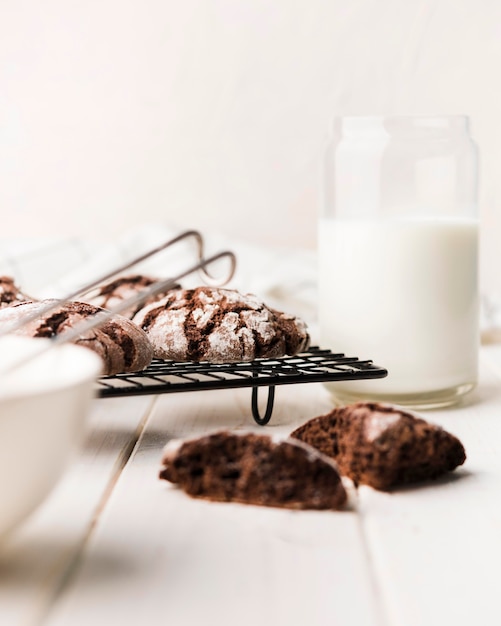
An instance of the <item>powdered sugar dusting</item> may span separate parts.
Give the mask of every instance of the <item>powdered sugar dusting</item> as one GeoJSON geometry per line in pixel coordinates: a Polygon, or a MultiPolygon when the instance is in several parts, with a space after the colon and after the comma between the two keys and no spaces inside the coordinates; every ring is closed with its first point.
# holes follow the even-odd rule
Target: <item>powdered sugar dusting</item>
{"type": "Polygon", "coordinates": [[[252,360],[258,357],[278,357],[286,354],[288,336],[295,336],[297,345],[304,347],[307,343],[308,337],[304,323],[298,319],[271,309],[252,295],[243,295],[236,291],[204,287],[191,290],[177,290],[155,304],[144,307],[132,320],[144,328],[155,348],[155,355],[161,358],[180,360],[207,360],[213,362],[235,362],[243,360],[252,360]],[[282,319],[288,319],[286,328],[282,323],[282,319]]]}
{"type": "Polygon", "coordinates": [[[155,347],[155,356],[162,358],[176,360],[184,360],[188,345],[187,339],[184,333],[184,323],[187,313],[186,309],[172,310],[168,318],[159,316],[154,324],[149,330],[148,335],[150,340],[155,347]],[[162,349],[162,345],[167,345],[169,349],[162,349]]]}
{"type": "Polygon", "coordinates": [[[276,329],[274,323],[273,316],[269,310],[265,309],[261,311],[244,311],[241,315],[247,326],[249,328],[257,332],[262,340],[265,342],[271,341],[276,334],[276,329]]]}
{"type": "Polygon", "coordinates": [[[0,308],[7,307],[11,305],[29,300],[27,296],[21,292],[14,282],[13,279],[7,276],[0,276],[0,308]]]}
{"type": "Polygon", "coordinates": [[[365,433],[366,437],[369,441],[373,441],[379,437],[384,432],[400,420],[401,416],[399,413],[388,413],[376,412],[375,414],[370,416],[365,425],[365,433]]]}
{"type": "MultiPolygon", "coordinates": [[[[129,320],[117,314],[97,328],[92,329],[79,336],[74,342],[94,351],[104,360],[104,374],[110,375],[128,371],[137,371],[145,368],[152,361],[153,349],[145,333],[129,320]]],[[[44,300],[37,302],[25,302],[0,309],[0,327],[4,328],[10,324],[27,318],[33,314],[38,314],[37,319],[31,320],[13,332],[17,335],[36,337],[53,337],[75,327],[90,316],[99,312],[100,308],[81,302],[68,302],[60,304],[55,300],[44,300]],[[46,311],[47,304],[59,304],[53,309],[46,311]]]]}
{"type": "Polygon", "coordinates": [[[217,305],[207,304],[206,309],[198,308],[192,311],[192,316],[198,328],[202,328],[206,327],[212,317],[218,308],[217,305]]]}

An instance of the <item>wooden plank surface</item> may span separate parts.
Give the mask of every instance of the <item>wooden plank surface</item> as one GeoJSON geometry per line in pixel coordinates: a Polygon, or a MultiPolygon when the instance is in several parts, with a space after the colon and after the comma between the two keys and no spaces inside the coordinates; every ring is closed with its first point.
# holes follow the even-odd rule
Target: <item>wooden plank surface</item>
{"type": "Polygon", "coordinates": [[[0,548],[0,626],[28,626],[41,624],[48,610],[57,599],[59,592],[77,564],[84,546],[109,492],[127,460],[136,442],[154,399],[150,397],[96,401],[88,420],[88,437],[82,450],[51,495],[18,532],[10,537],[0,548]]]}
{"type": "MultiPolygon", "coordinates": [[[[249,390],[226,390],[161,397],[131,459],[120,478],[85,553],[82,567],[49,616],[48,626],[96,624],[174,624],[178,626],[208,624],[249,626],[259,624],[291,625],[300,624],[362,626],[382,623],[355,502],[348,512],[299,512],[232,504],[217,504],[192,499],[166,483],[157,479],[162,447],[171,437],[196,435],[217,428],[260,428],[252,425],[249,390]]],[[[332,404],[327,392],[318,384],[278,389],[272,425],[261,432],[288,433],[295,424],[327,410],[332,404]]]]}
{"type": "Polygon", "coordinates": [[[501,560],[501,456],[498,449],[501,436],[501,387],[497,376],[484,366],[480,386],[463,405],[454,409],[425,412],[424,417],[441,425],[461,439],[467,451],[467,461],[463,467],[436,483],[399,490],[387,495],[364,486],[359,490],[360,502],[359,510],[388,622],[392,626],[442,626],[446,624],[494,626],[501,624],[501,604],[499,600],[499,564],[501,560]]]}
{"type": "Polygon", "coordinates": [[[350,489],[350,511],[339,513],[299,512],[197,501],[157,478],[162,446],[172,438],[201,434],[218,428],[249,429],[286,435],[298,424],[329,409],[333,402],[320,384],[279,387],[271,425],[263,430],[253,424],[250,411],[250,390],[227,390],[119,400],[96,401],[87,447],[52,496],[0,555],[0,624],[57,626],[158,624],[279,625],[433,626],[501,623],[501,610],[497,592],[497,570],[501,557],[501,505],[498,497],[501,483],[501,458],[498,453],[501,419],[501,348],[484,349],[485,365],[479,388],[463,405],[452,409],[425,413],[424,417],[441,424],[462,439],[469,455],[465,467],[440,482],[385,494],[368,488],[350,489]]]}

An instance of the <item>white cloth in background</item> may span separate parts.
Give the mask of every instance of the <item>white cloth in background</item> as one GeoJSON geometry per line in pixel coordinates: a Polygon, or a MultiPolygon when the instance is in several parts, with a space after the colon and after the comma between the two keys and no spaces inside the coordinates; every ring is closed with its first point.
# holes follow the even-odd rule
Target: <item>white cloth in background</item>
{"type": "Polygon", "coordinates": [[[67,274],[88,261],[99,249],[97,244],[83,239],[71,238],[42,237],[40,238],[14,239],[0,239],[0,275],[6,275],[14,277],[19,285],[29,294],[35,297],[39,297],[47,287],[50,293],[50,286],[67,274]]]}
{"type": "MultiPolygon", "coordinates": [[[[181,233],[177,228],[154,224],[142,227],[126,234],[115,242],[104,246],[85,239],[0,242],[0,274],[13,275],[24,290],[35,297],[63,297],[81,286],[174,237],[181,233]]],[[[300,316],[307,322],[316,342],[316,255],[314,251],[302,249],[275,249],[257,246],[229,239],[215,233],[204,234],[205,258],[224,250],[230,250],[237,255],[237,268],[234,277],[228,285],[243,292],[254,293],[271,306],[300,316]]],[[[122,273],[146,273],[162,279],[176,275],[197,262],[197,250],[192,240],[187,239],[122,273]]],[[[197,273],[181,280],[183,286],[192,287],[204,283],[197,273]]],[[[222,262],[213,268],[212,275],[224,275],[226,268],[222,262]]]]}

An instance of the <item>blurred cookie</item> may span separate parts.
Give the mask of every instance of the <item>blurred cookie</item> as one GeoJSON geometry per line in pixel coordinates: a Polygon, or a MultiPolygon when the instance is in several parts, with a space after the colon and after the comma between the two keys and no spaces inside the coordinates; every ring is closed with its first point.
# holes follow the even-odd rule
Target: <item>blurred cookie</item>
{"type": "MultiPolygon", "coordinates": [[[[94,295],[85,298],[85,301],[95,306],[110,309],[118,305],[123,301],[132,297],[159,281],[160,279],[138,274],[133,275],[123,276],[115,279],[98,287],[94,295]]],[[[131,307],[120,314],[131,319],[142,307],[149,303],[157,301],[167,294],[171,290],[167,290],[149,298],[144,303],[131,307]]],[[[171,288],[177,290],[181,286],[177,284],[171,288]]]]}
{"type": "Polygon", "coordinates": [[[146,332],[153,346],[156,357],[178,361],[206,361],[217,363],[247,361],[259,358],[272,358],[295,354],[306,349],[309,344],[309,337],[305,323],[297,317],[271,309],[255,296],[221,288],[199,287],[198,288],[173,291],[160,301],[146,306],[134,316],[133,321],[146,332]]]}
{"type": "Polygon", "coordinates": [[[238,434],[222,431],[196,439],[184,441],[172,441],[164,448],[160,478],[176,484],[191,496],[220,501],[299,509],[339,509],[346,503],[346,493],[335,465],[326,457],[309,446],[290,440],[275,442],[267,435],[238,434]]]}
{"type": "Polygon", "coordinates": [[[23,293],[15,283],[13,278],[8,276],[0,276],[0,308],[6,307],[18,303],[26,301],[32,301],[33,299],[23,293]]]}
{"type": "MultiPolygon", "coordinates": [[[[90,330],[78,338],[74,343],[87,347],[95,351],[103,360],[103,374],[108,375],[124,372],[130,372],[142,370],[150,364],[153,354],[152,347],[145,333],[128,319],[121,316],[116,315],[96,329],[90,330]]],[[[16,331],[15,334],[27,336],[51,338],[64,332],[87,318],[100,312],[100,308],[82,302],[68,302],[47,313],[41,315],[16,331]]],[[[7,307],[0,310],[0,326],[24,319],[42,309],[51,300],[46,300],[38,302],[26,302],[7,307]]]]}
{"type": "Polygon", "coordinates": [[[464,463],[466,456],[463,445],[457,438],[441,428],[400,409],[385,404],[360,402],[355,404],[334,409],[331,413],[312,419],[294,431],[290,436],[313,446],[323,453],[332,457],[336,462],[341,474],[349,477],[357,484],[367,484],[377,489],[385,490],[402,485],[436,478],[464,463]]]}

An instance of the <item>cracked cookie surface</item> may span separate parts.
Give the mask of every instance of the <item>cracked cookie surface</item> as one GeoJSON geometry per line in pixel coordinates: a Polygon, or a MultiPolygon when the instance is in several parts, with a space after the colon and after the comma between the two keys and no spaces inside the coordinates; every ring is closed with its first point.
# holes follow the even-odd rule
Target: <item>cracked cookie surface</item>
{"type": "Polygon", "coordinates": [[[178,361],[207,361],[215,363],[226,363],[252,360],[258,358],[274,358],[286,355],[293,355],[306,349],[309,344],[309,336],[304,322],[297,317],[270,308],[255,296],[221,288],[199,287],[195,289],[181,289],[170,293],[160,301],[146,306],[134,316],[133,321],[146,332],[153,346],[156,357],[178,361]]]}
{"type": "Polygon", "coordinates": [[[15,283],[13,278],[9,276],[0,276],[0,308],[2,308],[33,299],[23,293],[19,287],[15,283]]]}
{"type": "MultiPolygon", "coordinates": [[[[145,333],[126,318],[116,315],[102,324],[99,328],[85,332],[73,343],[87,347],[97,353],[103,359],[103,374],[108,375],[142,370],[150,363],[153,355],[152,347],[145,333]]],[[[65,332],[89,317],[104,310],[83,302],[66,302],[47,313],[43,313],[14,332],[19,335],[50,338],[65,332]]],[[[41,311],[51,300],[45,300],[38,302],[25,302],[0,309],[0,326],[22,320],[41,311]]]]}
{"type": "MultiPolygon", "coordinates": [[[[108,309],[111,309],[124,301],[137,295],[142,291],[150,287],[161,279],[139,274],[133,274],[116,278],[98,287],[93,294],[84,298],[85,301],[93,305],[108,309]]],[[[144,304],[135,305],[120,314],[130,319],[142,308],[147,304],[157,301],[166,295],[170,290],[167,290],[162,293],[149,297],[144,304]]],[[[171,289],[177,289],[181,286],[176,284],[171,289]]]]}

